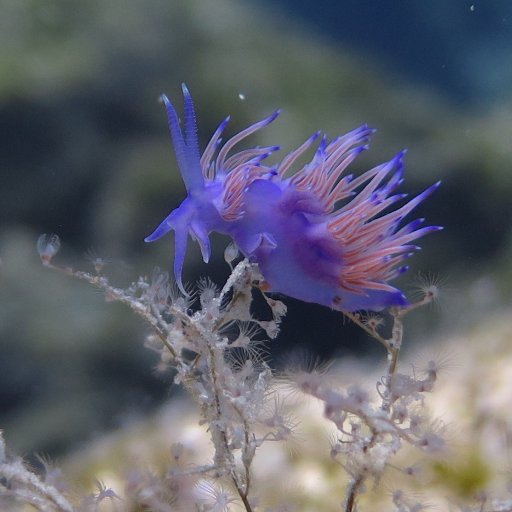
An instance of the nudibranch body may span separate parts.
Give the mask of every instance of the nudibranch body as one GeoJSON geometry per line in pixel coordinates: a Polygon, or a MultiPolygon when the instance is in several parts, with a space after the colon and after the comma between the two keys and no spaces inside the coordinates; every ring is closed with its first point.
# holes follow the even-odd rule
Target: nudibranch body
{"type": "Polygon", "coordinates": [[[209,232],[217,232],[229,235],[243,254],[258,265],[266,282],[264,286],[266,291],[282,293],[304,301],[317,303],[345,312],[361,310],[378,311],[391,306],[404,306],[408,302],[403,293],[388,282],[408,269],[402,262],[420,248],[410,242],[424,235],[442,229],[438,226],[423,226],[423,218],[402,225],[403,218],[438,187],[436,183],[408,202],[394,210],[389,208],[406,196],[395,192],[403,180],[403,151],[387,162],[356,177],[344,174],[345,169],[364,149],[373,130],[365,125],[329,142],[326,137],[316,133],[276,165],[265,165],[266,158],[280,148],[276,146],[251,148],[230,154],[236,144],[273,121],[280,111],[242,131],[222,145],[221,136],[230,118],[225,119],[216,130],[202,155],[199,151],[194,104],[187,88],[183,84],[184,104],[184,126],[182,131],[176,110],[167,97],[163,96],[178,164],[189,196],[157,228],[145,241],[154,241],[171,230],[175,230],[175,250],[174,273],[178,285],[183,292],[182,271],[189,235],[199,243],[204,261],[208,262],[210,255],[209,232]],[[320,138],[313,160],[294,173],[288,174],[295,161],[314,144],[320,138]]]}

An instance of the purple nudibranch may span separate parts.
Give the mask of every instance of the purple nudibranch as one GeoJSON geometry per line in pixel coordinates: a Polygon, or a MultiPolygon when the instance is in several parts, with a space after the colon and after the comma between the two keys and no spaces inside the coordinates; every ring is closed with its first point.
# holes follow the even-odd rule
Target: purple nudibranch
{"type": "Polygon", "coordinates": [[[182,281],[182,272],[189,235],[199,243],[204,261],[208,262],[210,255],[209,232],[217,232],[229,235],[246,258],[258,264],[265,281],[262,286],[265,291],[281,293],[307,302],[318,303],[347,313],[361,310],[378,311],[391,306],[406,306],[408,302],[403,292],[388,283],[407,269],[403,262],[419,249],[413,241],[429,233],[441,230],[441,226],[423,226],[424,218],[402,224],[403,219],[439,186],[439,181],[401,206],[390,209],[407,195],[394,192],[403,181],[403,158],[406,151],[401,151],[390,161],[379,165],[359,176],[344,175],[345,170],[361,151],[366,150],[369,137],[374,131],[365,125],[330,141],[322,136],[312,160],[294,173],[288,174],[296,160],[306,152],[321,135],[316,133],[275,165],[266,165],[266,158],[280,148],[276,146],[251,148],[235,153],[231,150],[239,142],[276,119],[279,111],[252,125],[221,145],[221,136],[229,120],[229,116],[217,128],[202,155],[199,150],[194,103],[187,87],[183,84],[184,106],[184,126],[182,130],[176,109],[166,96],[162,96],[167,112],[169,126],[179,167],[188,195],[179,207],[172,211],[145,241],[150,242],[158,239],[171,230],[175,231],[174,275],[180,290],[185,293],[182,281]]]}

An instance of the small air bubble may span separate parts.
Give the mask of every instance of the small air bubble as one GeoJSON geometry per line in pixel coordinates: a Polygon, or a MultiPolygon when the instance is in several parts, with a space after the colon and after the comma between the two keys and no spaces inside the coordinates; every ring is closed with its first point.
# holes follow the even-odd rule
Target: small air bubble
{"type": "Polygon", "coordinates": [[[473,3],[469,8],[471,12],[474,12],[475,10],[475,6],[473,3]]]}
{"type": "Polygon", "coordinates": [[[239,93],[238,94],[238,98],[242,101],[244,101],[246,98],[245,94],[241,92],[239,93]]]}
{"type": "Polygon", "coordinates": [[[55,234],[41,234],[37,241],[37,250],[43,264],[46,265],[50,265],[52,259],[59,250],[60,248],[60,238],[55,234]]]}

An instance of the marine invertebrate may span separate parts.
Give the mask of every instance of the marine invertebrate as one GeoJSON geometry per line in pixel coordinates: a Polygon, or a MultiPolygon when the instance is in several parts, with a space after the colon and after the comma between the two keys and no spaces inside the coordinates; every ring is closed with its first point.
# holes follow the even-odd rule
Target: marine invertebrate
{"type": "Polygon", "coordinates": [[[304,301],[318,303],[345,312],[364,310],[378,311],[390,306],[404,306],[409,303],[403,293],[388,282],[408,268],[402,263],[419,248],[411,242],[424,235],[439,230],[440,226],[423,226],[424,219],[417,219],[402,225],[403,219],[440,185],[436,183],[395,210],[389,208],[407,195],[394,192],[403,180],[403,150],[390,160],[356,177],[344,174],[347,167],[367,145],[368,139],[373,130],[364,125],[331,141],[317,132],[275,165],[266,165],[266,158],[280,148],[276,146],[251,148],[229,155],[235,145],[253,133],[271,123],[278,116],[279,111],[250,126],[221,145],[221,136],[229,120],[229,116],[220,124],[201,156],[199,152],[194,104],[187,88],[183,84],[184,106],[184,126],[182,131],[176,110],[167,97],[162,96],[167,112],[169,125],[178,163],[189,196],[144,240],[155,241],[171,230],[175,231],[175,250],[174,271],[177,284],[183,292],[182,271],[189,235],[199,243],[204,261],[208,261],[211,252],[208,234],[213,231],[229,235],[244,255],[259,266],[265,281],[261,287],[266,291],[279,292],[304,301]],[[288,174],[293,165],[318,139],[319,143],[312,160],[296,172],[288,174]]]}

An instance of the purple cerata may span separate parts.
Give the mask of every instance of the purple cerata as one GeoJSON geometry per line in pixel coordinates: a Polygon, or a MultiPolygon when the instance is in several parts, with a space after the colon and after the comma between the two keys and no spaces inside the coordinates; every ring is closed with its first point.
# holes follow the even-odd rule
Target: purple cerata
{"type": "Polygon", "coordinates": [[[410,243],[428,233],[440,230],[440,226],[422,226],[425,219],[417,219],[402,225],[403,219],[439,186],[439,182],[396,209],[389,208],[407,196],[394,192],[403,180],[403,150],[390,160],[356,177],[344,174],[346,168],[367,146],[368,138],[375,131],[364,125],[331,141],[317,132],[275,165],[265,165],[266,157],[280,148],[276,146],[251,148],[236,152],[231,151],[239,142],[272,122],[279,115],[279,111],[245,129],[222,145],[221,135],[229,122],[229,116],[217,128],[202,155],[199,150],[194,104],[187,87],[183,84],[184,106],[184,126],[182,131],[176,109],[166,96],[162,96],[167,112],[169,126],[179,167],[188,195],[179,207],[172,211],[145,241],[150,242],[158,239],[171,230],[175,231],[174,275],[180,290],[185,292],[182,282],[182,272],[189,235],[199,243],[204,261],[208,262],[211,253],[209,233],[213,231],[229,235],[246,258],[258,264],[265,281],[261,286],[265,291],[281,293],[307,302],[318,303],[343,312],[353,312],[359,310],[377,311],[394,306],[406,306],[408,302],[404,294],[388,282],[409,268],[402,263],[420,248],[410,243]],[[297,171],[289,173],[295,163],[318,139],[319,143],[312,160],[297,171]]]}

